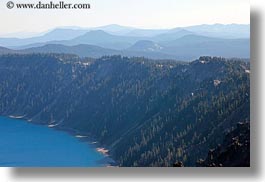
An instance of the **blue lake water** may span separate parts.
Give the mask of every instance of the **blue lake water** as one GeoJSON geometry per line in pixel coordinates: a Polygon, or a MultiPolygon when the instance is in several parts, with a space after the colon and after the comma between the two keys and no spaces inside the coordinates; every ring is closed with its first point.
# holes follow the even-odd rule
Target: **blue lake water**
{"type": "Polygon", "coordinates": [[[95,146],[79,140],[79,139],[65,132],[49,128],[43,125],[37,125],[18,119],[13,119],[4,117],[0,117],[0,166],[23,166],[28,167],[32,166],[41,167],[49,167],[47,166],[56,167],[94,167],[105,166],[104,161],[105,156],[101,153],[97,152],[95,146]]]}

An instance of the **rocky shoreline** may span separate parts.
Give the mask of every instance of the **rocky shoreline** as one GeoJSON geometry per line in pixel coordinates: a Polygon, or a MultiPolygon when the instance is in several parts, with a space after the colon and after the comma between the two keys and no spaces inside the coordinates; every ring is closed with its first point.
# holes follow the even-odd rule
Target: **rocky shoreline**
{"type": "Polygon", "coordinates": [[[100,164],[104,164],[106,168],[107,167],[118,167],[118,164],[113,160],[115,159],[111,158],[110,151],[107,147],[101,145],[88,133],[81,132],[77,130],[65,127],[60,126],[55,124],[56,125],[47,124],[43,124],[38,122],[34,122],[32,119],[28,119],[27,120],[26,115],[9,115],[6,117],[13,119],[17,119],[24,120],[30,122],[34,124],[40,125],[44,125],[48,127],[53,129],[62,131],[66,132],[70,135],[75,137],[79,140],[83,142],[85,142],[89,145],[92,145],[94,149],[95,148],[97,152],[101,153],[104,157],[104,159],[100,161],[97,162],[100,164]]]}

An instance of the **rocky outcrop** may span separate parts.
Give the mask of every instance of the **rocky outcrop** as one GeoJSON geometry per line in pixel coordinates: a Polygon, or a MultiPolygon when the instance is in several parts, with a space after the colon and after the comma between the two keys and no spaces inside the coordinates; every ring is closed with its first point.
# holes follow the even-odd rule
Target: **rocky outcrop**
{"type": "Polygon", "coordinates": [[[199,159],[201,160],[197,161],[197,166],[204,167],[250,167],[250,126],[249,122],[241,122],[237,124],[237,128],[227,134],[222,145],[219,144],[215,149],[213,149],[209,150],[207,158],[205,160],[199,159]]]}

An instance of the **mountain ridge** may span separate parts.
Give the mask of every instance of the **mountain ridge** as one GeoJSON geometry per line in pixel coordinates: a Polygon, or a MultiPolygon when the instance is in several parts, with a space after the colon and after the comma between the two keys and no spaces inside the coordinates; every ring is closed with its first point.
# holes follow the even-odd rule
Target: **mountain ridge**
{"type": "Polygon", "coordinates": [[[177,161],[183,161],[184,166],[195,166],[197,159],[206,158],[209,150],[222,142],[225,136],[225,132],[233,129],[237,123],[250,120],[250,77],[249,73],[250,65],[237,59],[229,60],[216,57],[202,57],[190,63],[182,63],[163,60],[159,61],[142,58],[131,58],[119,56],[104,57],[96,59],[79,58],[75,56],[55,54],[30,54],[24,55],[11,54],[0,56],[0,81],[1,85],[0,100],[0,114],[5,116],[12,115],[20,115],[34,123],[47,125],[51,123],[56,124],[59,129],[73,129],[85,133],[90,133],[97,141],[110,149],[110,154],[117,162],[119,166],[172,166],[177,161]]]}
{"type": "Polygon", "coordinates": [[[11,48],[25,46],[31,44],[40,43],[44,43],[49,41],[60,40],[69,40],[93,30],[101,30],[114,35],[134,37],[140,37],[149,38],[165,34],[171,34],[177,31],[181,30],[185,30],[196,34],[214,37],[227,38],[250,38],[250,25],[232,24],[224,25],[219,23],[219,28],[213,28],[217,25],[215,24],[211,25],[199,25],[187,27],[180,27],[169,29],[142,29],[131,27],[127,27],[118,25],[112,26],[114,25],[108,25],[99,27],[83,28],[60,27],[44,33],[39,33],[43,35],[38,36],[34,36],[30,38],[0,38],[0,45],[2,46],[11,48]],[[226,28],[224,27],[234,27],[232,28],[226,28]],[[126,33],[120,33],[122,32],[128,32],[126,33]],[[146,33],[140,33],[144,31],[146,33]]]}

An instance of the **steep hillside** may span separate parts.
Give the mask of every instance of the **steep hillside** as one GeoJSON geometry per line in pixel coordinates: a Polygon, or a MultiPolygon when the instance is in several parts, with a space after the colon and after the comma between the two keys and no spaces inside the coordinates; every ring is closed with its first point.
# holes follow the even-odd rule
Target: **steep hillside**
{"type": "Polygon", "coordinates": [[[32,122],[42,124],[52,124],[61,129],[70,130],[77,130],[93,137],[103,145],[110,149],[110,153],[120,166],[172,166],[177,161],[182,161],[185,166],[195,166],[198,159],[206,157],[209,149],[213,148],[223,141],[226,132],[232,129],[238,122],[250,120],[249,95],[250,88],[249,77],[249,63],[236,60],[227,60],[220,58],[203,57],[190,63],[181,63],[169,61],[157,61],[140,58],[128,58],[119,56],[105,57],[98,59],[81,59],[76,56],[53,54],[30,54],[26,55],[0,55],[0,114],[5,116],[12,115],[18,115],[32,122]]]}
{"type": "Polygon", "coordinates": [[[200,159],[197,163],[197,166],[202,167],[246,167],[246,166],[250,167],[250,123],[246,122],[239,122],[238,124],[237,122],[237,127],[233,130],[227,133],[224,140],[222,144],[219,144],[216,148],[209,150],[207,158],[204,160],[200,159]]]}

